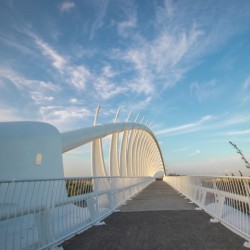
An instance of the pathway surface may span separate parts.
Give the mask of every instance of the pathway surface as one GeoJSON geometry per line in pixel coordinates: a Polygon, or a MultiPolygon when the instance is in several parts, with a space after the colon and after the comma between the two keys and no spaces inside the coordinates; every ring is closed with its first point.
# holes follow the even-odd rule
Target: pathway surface
{"type": "Polygon", "coordinates": [[[244,249],[243,244],[245,240],[235,234],[220,224],[213,224],[209,222],[210,216],[202,211],[194,210],[195,206],[191,204],[164,182],[157,181],[151,184],[126,204],[120,208],[120,212],[114,213],[105,219],[106,225],[103,226],[93,227],[63,243],[64,250],[81,250],[79,249],[104,250],[175,250],[237,250],[244,249]]]}

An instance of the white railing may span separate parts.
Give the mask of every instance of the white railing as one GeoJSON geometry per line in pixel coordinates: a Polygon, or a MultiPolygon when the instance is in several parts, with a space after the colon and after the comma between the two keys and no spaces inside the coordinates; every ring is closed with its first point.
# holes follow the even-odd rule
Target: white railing
{"type": "Polygon", "coordinates": [[[56,179],[36,180],[0,181],[0,249],[12,250],[21,249],[53,249],[67,238],[86,229],[93,224],[97,224],[116,209],[128,199],[155,180],[151,177],[90,177],[88,178],[78,178],[56,179]]]}
{"type": "Polygon", "coordinates": [[[231,230],[247,240],[247,241],[244,245],[250,248],[250,178],[238,177],[203,177],[181,176],[167,176],[163,179],[174,188],[195,203],[213,217],[210,221],[213,222],[220,222],[231,230]]]}

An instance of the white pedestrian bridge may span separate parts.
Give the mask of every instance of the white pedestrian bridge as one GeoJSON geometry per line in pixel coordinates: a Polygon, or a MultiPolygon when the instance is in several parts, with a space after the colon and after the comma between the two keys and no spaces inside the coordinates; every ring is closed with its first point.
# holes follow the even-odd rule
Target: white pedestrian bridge
{"type": "MultiPolygon", "coordinates": [[[[115,122],[108,124],[96,125],[96,118],[93,126],[72,131],[61,133],[51,124],[36,122],[0,122],[0,158],[1,162],[0,173],[0,249],[63,249],[60,245],[66,240],[94,225],[101,225],[104,218],[116,211],[129,200],[158,178],[164,176],[163,181],[170,185],[191,202],[197,204],[197,209],[202,209],[211,216],[211,223],[219,222],[246,240],[244,246],[249,247],[250,235],[250,179],[242,177],[204,176],[167,176],[160,147],[155,136],[148,126],[135,122],[115,122]],[[81,178],[64,178],[62,154],[87,143],[91,143],[92,176],[81,178]],[[109,177],[105,165],[102,140],[110,134],[109,157],[109,177]]],[[[164,201],[168,202],[168,197],[164,197],[164,201]]]]}

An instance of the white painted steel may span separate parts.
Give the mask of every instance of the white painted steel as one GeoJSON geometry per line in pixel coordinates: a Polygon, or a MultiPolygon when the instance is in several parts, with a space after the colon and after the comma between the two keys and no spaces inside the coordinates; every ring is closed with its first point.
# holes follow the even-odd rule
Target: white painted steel
{"type": "Polygon", "coordinates": [[[122,177],[89,177],[85,178],[63,179],[37,180],[0,181],[0,249],[10,250],[27,249],[48,249],[59,244],[69,237],[84,230],[107,216],[128,199],[155,180],[151,177],[122,177]]]}
{"type": "MultiPolygon", "coordinates": [[[[117,123],[115,118],[115,123],[100,125],[67,132],[61,134],[62,140],[62,152],[66,152],[73,149],[90,142],[92,142],[92,172],[94,176],[107,176],[107,174],[103,155],[102,140],[106,135],[111,135],[110,152],[110,171],[111,175],[128,176],[139,176],[142,171],[144,176],[153,176],[158,173],[162,176],[165,172],[164,162],[159,145],[153,133],[149,128],[142,124],[129,122],[117,123]],[[147,146],[145,150],[150,150],[151,154],[145,154],[143,140],[147,141],[147,146]],[[122,133],[121,148],[120,153],[118,149],[119,143],[119,133],[122,133]],[[142,157],[145,157],[144,161],[151,164],[141,165],[142,157]]],[[[96,121],[97,115],[94,121],[96,125],[96,121]]]]}
{"type": "Polygon", "coordinates": [[[1,173],[0,186],[0,249],[51,249],[67,238],[92,225],[111,213],[121,204],[155,180],[153,176],[163,175],[165,171],[163,159],[159,145],[152,131],[144,125],[136,122],[139,116],[137,116],[135,122],[128,122],[131,112],[127,118],[127,122],[117,123],[118,111],[112,124],[97,125],[99,106],[95,113],[94,123],[92,127],[61,133],[56,128],[49,124],[36,122],[22,122],[0,123],[0,159],[5,173],[1,173]],[[69,179],[63,179],[62,153],[69,151],[87,143],[92,143],[92,173],[94,177],[69,179]],[[108,171],[104,160],[102,140],[106,135],[111,135],[110,148],[110,171],[108,171]],[[119,151],[119,132],[122,136],[120,152],[119,151]],[[108,172],[114,177],[107,177],[108,172]],[[53,177],[48,180],[50,173],[53,177]]]}
{"type": "Polygon", "coordinates": [[[213,217],[211,222],[220,222],[234,232],[244,238],[248,241],[245,246],[249,245],[250,239],[250,178],[246,177],[212,177],[204,176],[206,177],[194,176],[167,176],[163,179],[174,188],[195,203],[213,217]]]}
{"type": "MultiPolygon", "coordinates": [[[[146,155],[146,161],[150,156],[143,154],[141,147],[141,140],[148,135],[151,139],[151,147],[154,147],[158,153],[156,161],[161,160],[162,174],[165,171],[163,159],[159,145],[152,131],[144,125],[137,123],[126,122],[101,125],[97,125],[72,131],[61,133],[53,126],[47,123],[35,122],[4,122],[0,124],[0,147],[1,171],[0,179],[23,179],[52,178],[64,178],[63,172],[62,153],[71,150],[87,143],[92,143],[92,172],[94,176],[107,176],[106,170],[109,166],[105,166],[103,156],[102,139],[109,134],[113,137],[110,147],[110,152],[111,171],[113,175],[128,176],[138,176],[140,166],[136,164],[139,164],[142,155],[146,155]],[[119,133],[123,136],[122,140],[121,152],[118,151],[119,143],[119,133]]],[[[152,176],[156,174],[158,169],[151,166],[142,171],[147,175],[152,176]]],[[[94,124],[97,122],[98,110],[97,111],[94,124]]],[[[156,166],[155,161],[152,165],[156,166]]]]}
{"type": "Polygon", "coordinates": [[[119,140],[118,142],[119,137],[119,133],[114,133],[113,135],[112,133],[110,148],[110,175],[113,176],[120,176],[119,158],[118,148],[119,144],[118,146],[119,140]]]}

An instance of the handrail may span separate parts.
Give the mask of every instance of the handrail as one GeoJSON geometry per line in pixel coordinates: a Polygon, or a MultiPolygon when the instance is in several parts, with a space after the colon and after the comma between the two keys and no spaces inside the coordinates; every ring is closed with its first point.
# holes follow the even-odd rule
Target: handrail
{"type": "Polygon", "coordinates": [[[28,248],[35,249],[46,249],[53,246],[54,247],[62,242],[67,238],[85,229],[91,225],[98,222],[111,213],[128,199],[155,180],[151,177],[93,177],[89,178],[75,178],[35,180],[0,181],[0,249],[24,249],[28,248]]]}
{"type": "Polygon", "coordinates": [[[163,179],[166,182],[193,202],[197,204],[202,209],[212,216],[211,222],[220,222],[228,228],[248,241],[243,245],[250,248],[250,178],[248,177],[210,176],[167,176],[163,179]]]}

